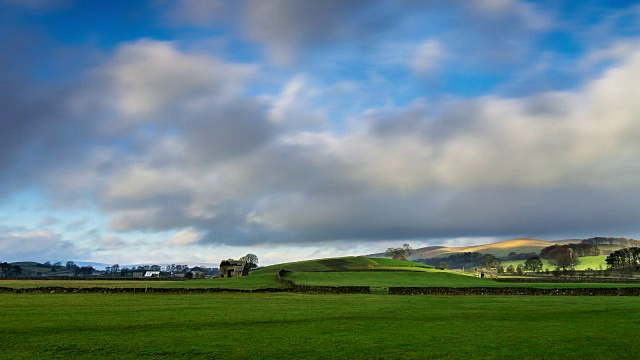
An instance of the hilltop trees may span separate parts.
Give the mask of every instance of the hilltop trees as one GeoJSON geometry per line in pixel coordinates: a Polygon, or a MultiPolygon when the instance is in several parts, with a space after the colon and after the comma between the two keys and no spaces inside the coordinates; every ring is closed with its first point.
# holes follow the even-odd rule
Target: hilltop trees
{"type": "Polygon", "coordinates": [[[541,250],[540,257],[547,259],[551,265],[560,268],[564,270],[569,269],[573,269],[578,263],[578,258],[580,253],[587,254],[595,252],[590,244],[568,244],[566,245],[555,245],[547,247],[541,250]],[[587,245],[585,246],[576,246],[578,245],[587,245]]]}
{"type": "Polygon", "coordinates": [[[610,254],[606,259],[607,266],[611,269],[622,272],[632,272],[638,270],[640,267],[640,248],[636,247],[632,247],[630,248],[624,248],[616,251],[610,254]]]}
{"type": "Polygon", "coordinates": [[[239,260],[244,261],[246,261],[249,265],[250,269],[253,269],[258,267],[258,261],[259,263],[258,257],[254,254],[249,253],[249,254],[246,255],[241,257],[239,260]]]}
{"type": "Polygon", "coordinates": [[[385,251],[385,255],[386,257],[390,257],[397,260],[407,260],[410,255],[411,255],[412,251],[413,250],[409,244],[403,244],[403,246],[401,247],[393,248],[389,248],[385,251]]]}
{"type": "Polygon", "coordinates": [[[0,276],[5,277],[18,276],[22,274],[22,267],[18,265],[10,265],[12,264],[6,262],[2,262],[1,264],[0,262],[0,276]]]}
{"type": "Polygon", "coordinates": [[[480,263],[483,267],[488,269],[495,268],[499,265],[500,265],[500,262],[494,255],[490,254],[484,254],[480,260],[480,263]]]}

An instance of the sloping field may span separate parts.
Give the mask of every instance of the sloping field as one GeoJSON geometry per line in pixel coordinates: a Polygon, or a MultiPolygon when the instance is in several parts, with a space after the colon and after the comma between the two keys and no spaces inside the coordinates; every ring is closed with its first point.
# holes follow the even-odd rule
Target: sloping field
{"type": "Polygon", "coordinates": [[[584,288],[619,288],[640,287],[640,283],[519,283],[497,282],[490,279],[483,279],[448,271],[425,269],[416,271],[390,271],[346,272],[325,272],[291,273],[286,277],[299,285],[316,286],[359,286],[382,287],[425,287],[472,288],[480,287],[503,288],[530,288],[553,289],[584,288]]]}
{"type": "Polygon", "coordinates": [[[399,260],[384,258],[369,258],[380,265],[384,267],[409,267],[414,268],[412,267],[427,268],[432,268],[432,266],[420,263],[409,261],[399,260]]]}
{"type": "Polygon", "coordinates": [[[424,252],[419,252],[415,251],[411,256],[411,259],[425,258],[437,258],[446,257],[452,254],[468,252],[478,252],[484,254],[491,254],[497,257],[503,257],[512,252],[521,253],[538,252],[544,248],[556,244],[556,243],[544,240],[525,238],[509,240],[488,244],[464,247],[444,247],[424,252]]]}
{"type": "Polygon", "coordinates": [[[500,283],[487,279],[483,279],[442,270],[428,269],[417,271],[343,272],[337,272],[293,273],[288,275],[288,278],[299,284],[318,286],[364,286],[387,287],[473,287],[494,286],[500,283]]]}
{"type": "Polygon", "coordinates": [[[276,274],[279,270],[284,269],[295,272],[328,272],[326,271],[336,272],[383,269],[386,266],[422,266],[412,262],[399,262],[398,260],[384,259],[373,259],[360,256],[358,257],[353,257],[333,258],[312,260],[288,263],[274,265],[258,269],[251,272],[251,274],[276,274]]]}

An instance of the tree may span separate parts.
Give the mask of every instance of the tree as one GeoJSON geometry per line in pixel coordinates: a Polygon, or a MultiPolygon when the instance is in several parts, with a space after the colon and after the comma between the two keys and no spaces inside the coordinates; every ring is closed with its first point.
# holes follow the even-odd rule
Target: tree
{"type": "Polygon", "coordinates": [[[447,269],[447,263],[445,262],[440,262],[439,267],[442,269],[447,269]]]}
{"type": "Polygon", "coordinates": [[[390,257],[397,260],[407,260],[409,256],[410,256],[413,250],[409,244],[403,244],[403,246],[402,247],[394,248],[389,248],[385,251],[385,255],[386,257],[390,257]]]}
{"type": "Polygon", "coordinates": [[[10,272],[11,266],[10,264],[6,262],[2,262],[1,264],[0,262],[0,275],[4,276],[2,277],[6,277],[8,276],[10,272]]]}
{"type": "Polygon", "coordinates": [[[546,254],[547,258],[551,265],[561,268],[564,271],[568,269],[573,269],[578,263],[578,257],[576,253],[571,248],[567,247],[558,246],[546,254]]]}
{"type": "Polygon", "coordinates": [[[511,264],[507,267],[506,272],[509,273],[513,274],[515,270],[513,266],[513,264],[512,266],[511,264]]]}
{"type": "Polygon", "coordinates": [[[518,275],[522,275],[523,273],[523,266],[522,264],[518,264],[516,268],[516,271],[518,275]]]}
{"type": "Polygon", "coordinates": [[[73,270],[74,267],[76,267],[76,264],[72,261],[67,261],[66,264],[66,268],[69,270],[73,270]]]}
{"type": "Polygon", "coordinates": [[[95,270],[92,266],[84,266],[82,267],[76,267],[74,270],[74,274],[76,275],[80,274],[84,276],[88,276],[92,275],[95,270]]]}
{"type": "Polygon", "coordinates": [[[488,269],[495,268],[500,264],[500,262],[494,255],[490,254],[486,254],[484,255],[483,255],[480,261],[480,262],[483,267],[488,269]]]}
{"type": "Polygon", "coordinates": [[[539,257],[535,256],[530,258],[526,261],[524,266],[524,270],[537,272],[542,270],[543,265],[542,262],[539,257]]]}
{"type": "Polygon", "coordinates": [[[249,253],[239,259],[239,260],[244,261],[246,261],[249,265],[250,269],[253,269],[258,267],[258,261],[259,263],[258,257],[254,254],[249,253]]]}
{"type": "Polygon", "coordinates": [[[194,275],[193,276],[193,272],[189,271],[185,273],[184,277],[187,279],[192,279],[194,275]]]}

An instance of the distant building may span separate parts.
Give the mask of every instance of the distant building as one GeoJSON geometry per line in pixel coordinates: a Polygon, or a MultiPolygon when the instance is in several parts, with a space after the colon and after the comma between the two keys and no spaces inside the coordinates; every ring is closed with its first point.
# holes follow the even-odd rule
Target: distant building
{"type": "Polygon", "coordinates": [[[144,277],[160,277],[160,271],[147,271],[144,273],[144,277]]]}
{"type": "Polygon", "coordinates": [[[133,273],[132,271],[132,276],[135,278],[142,278],[144,275],[144,271],[134,271],[133,273]]]}
{"type": "Polygon", "coordinates": [[[475,268],[474,275],[479,278],[485,278],[496,279],[497,277],[497,271],[494,269],[475,268]]]}
{"type": "Polygon", "coordinates": [[[245,261],[229,259],[227,260],[223,260],[220,264],[219,271],[220,278],[229,277],[248,276],[250,265],[245,261]]]}

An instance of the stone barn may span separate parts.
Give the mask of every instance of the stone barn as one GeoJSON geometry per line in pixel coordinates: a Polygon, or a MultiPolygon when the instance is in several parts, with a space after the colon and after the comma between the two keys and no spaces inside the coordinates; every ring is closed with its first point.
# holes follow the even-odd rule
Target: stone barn
{"type": "Polygon", "coordinates": [[[476,278],[477,277],[482,278],[497,279],[497,270],[493,269],[475,268],[474,274],[476,278]]]}
{"type": "Polygon", "coordinates": [[[229,277],[248,276],[250,266],[246,261],[229,259],[228,260],[224,260],[220,263],[219,270],[219,274],[221,278],[229,277]]]}

